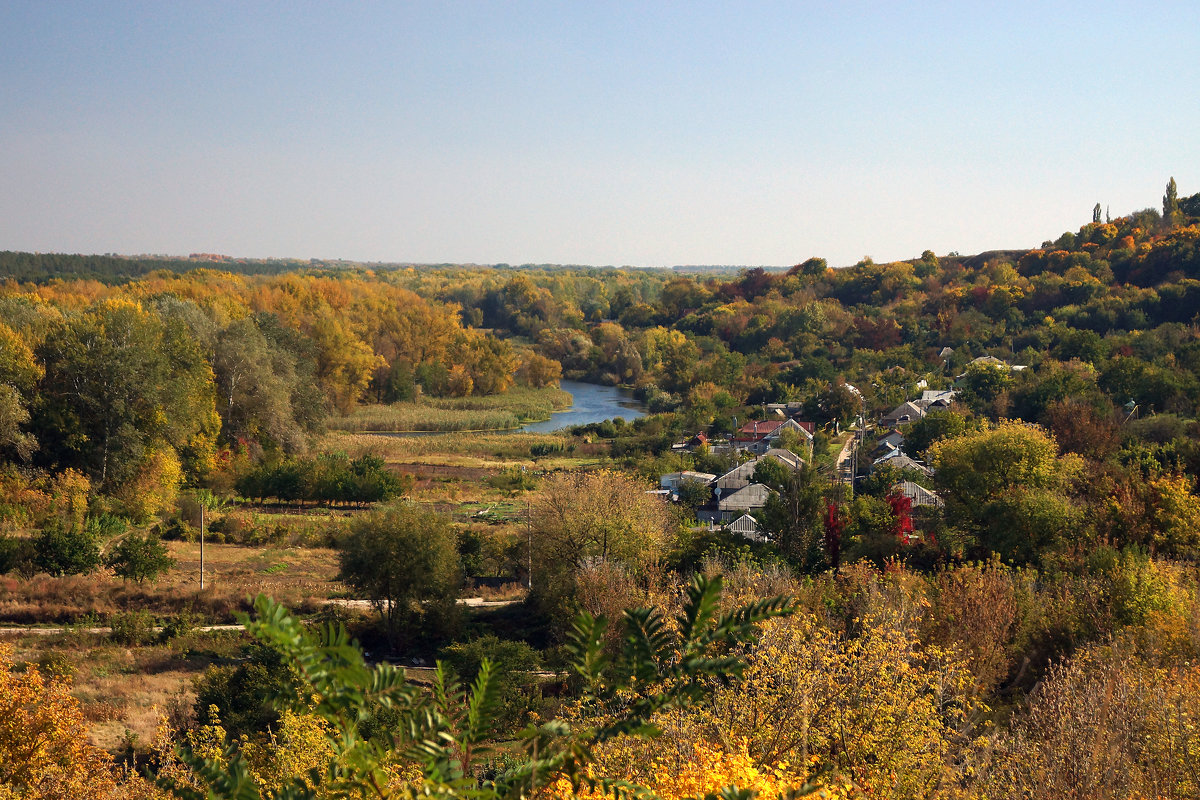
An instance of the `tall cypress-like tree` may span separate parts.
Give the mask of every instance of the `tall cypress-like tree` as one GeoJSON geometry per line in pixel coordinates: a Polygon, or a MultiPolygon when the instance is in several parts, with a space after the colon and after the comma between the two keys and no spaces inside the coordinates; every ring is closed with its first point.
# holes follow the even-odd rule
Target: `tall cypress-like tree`
{"type": "Polygon", "coordinates": [[[1163,198],[1163,214],[1164,220],[1169,220],[1179,213],[1179,203],[1175,179],[1171,177],[1166,187],[1166,191],[1163,198]]]}

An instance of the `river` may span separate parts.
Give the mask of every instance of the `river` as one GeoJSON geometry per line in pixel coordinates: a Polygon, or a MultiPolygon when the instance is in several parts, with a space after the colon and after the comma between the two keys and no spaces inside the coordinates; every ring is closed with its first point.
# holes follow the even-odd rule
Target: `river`
{"type": "Polygon", "coordinates": [[[518,432],[549,432],[572,426],[599,422],[616,417],[621,417],[628,421],[645,415],[645,409],[632,396],[631,392],[616,387],[566,380],[562,380],[559,387],[572,394],[573,402],[570,408],[553,414],[549,420],[527,424],[518,432]]]}

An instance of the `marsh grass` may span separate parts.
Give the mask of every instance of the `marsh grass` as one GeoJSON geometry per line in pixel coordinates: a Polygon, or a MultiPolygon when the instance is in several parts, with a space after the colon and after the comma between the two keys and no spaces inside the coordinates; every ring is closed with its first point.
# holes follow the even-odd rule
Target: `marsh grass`
{"type": "Polygon", "coordinates": [[[552,412],[570,407],[571,395],[563,390],[551,387],[539,389],[516,387],[501,395],[442,398],[425,397],[418,401],[362,406],[347,416],[329,422],[330,429],[357,432],[375,432],[484,431],[511,430],[529,422],[549,419],[552,412]]]}

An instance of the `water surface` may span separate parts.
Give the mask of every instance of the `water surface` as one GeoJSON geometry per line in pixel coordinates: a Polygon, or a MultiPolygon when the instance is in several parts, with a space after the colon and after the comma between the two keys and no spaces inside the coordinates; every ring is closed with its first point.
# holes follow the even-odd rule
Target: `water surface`
{"type": "Polygon", "coordinates": [[[560,387],[572,395],[573,402],[570,408],[552,415],[551,419],[525,425],[517,432],[549,432],[572,426],[600,422],[620,416],[628,421],[645,415],[645,409],[633,397],[631,392],[616,387],[566,380],[561,380],[560,387]]]}

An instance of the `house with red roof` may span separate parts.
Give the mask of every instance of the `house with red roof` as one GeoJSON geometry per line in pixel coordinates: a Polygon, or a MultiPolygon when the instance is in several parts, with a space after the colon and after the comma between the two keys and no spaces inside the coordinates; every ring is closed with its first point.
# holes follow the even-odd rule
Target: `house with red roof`
{"type": "Polygon", "coordinates": [[[771,448],[778,446],[782,433],[787,430],[795,431],[811,445],[814,434],[800,423],[792,419],[752,421],[748,422],[739,428],[733,439],[733,444],[736,449],[745,450],[761,455],[771,448]]]}

